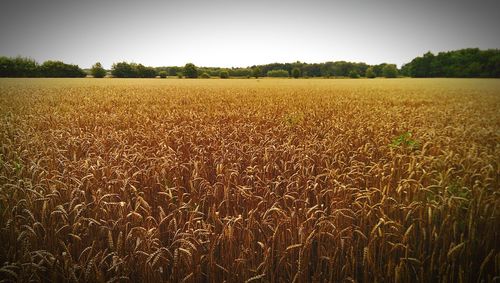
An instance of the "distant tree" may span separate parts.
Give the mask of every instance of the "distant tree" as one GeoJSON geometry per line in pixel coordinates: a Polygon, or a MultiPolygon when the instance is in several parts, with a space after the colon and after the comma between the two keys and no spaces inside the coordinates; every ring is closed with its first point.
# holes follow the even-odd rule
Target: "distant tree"
{"type": "Polygon", "coordinates": [[[401,68],[400,74],[404,76],[411,76],[411,64],[409,63],[407,64],[403,64],[401,68]]]}
{"type": "Polygon", "coordinates": [[[435,55],[430,52],[428,52],[423,55],[423,57],[418,57],[412,60],[408,65],[409,71],[412,77],[431,77],[431,68],[432,60],[433,62],[435,55]]]}
{"type": "Polygon", "coordinates": [[[221,70],[219,74],[220,78],[225,79],[229,78],[229,72],[226,70],[221,70]]]}
{"type": "Polygon", "coordinates": [[[374,73],[374,69],[373,67],[369,67],[369,69],[368,67],[365,73],[365,76],[368,78],[375,78],[376,76],[375,71],[374,73]]]}
{"type": "MultiPolygon", "coordinates": [[[[36,77],[40,76],[40,65],[34,60],[30,58],[27,58],[18,56],[13,59],[15,67],[15,76],[18,77],[36,77]]],[[[79,69],[76,65],[76,69],[78,69],[83,73],[83,70],[79,69]]],[[[74,65],[71,66],[74,67],[74,65]]]]}
{"type": "Polygon", "coordinates": [[[122,62],[113,64],[112,68],[111,73],[114,77],[121,78],[154,78],[157,74],[156,69],[152,67],[148,67],[141,64],[122,62]]]}
{"type": "Polygon", "coordinates": [[[182,72],[183,67],[177,67],[173,66],[175,67],[169,67],[168,70],[168,75],[171,76],[177,76],[178,73],[182,72]]]}
{"type": "Polygon", "coordinates": [[[289,72],[285,70],[281,69],[277,69],[279,70],[271,70],[267,72],[267,76],[270,77],[289,77],[289,72]]]}
{"type": "Polygon", "coordinates": [[[32,59],[28,58],[20,57],[19,56],[14,58],[4,57],[0,57],[0,77],[37,77],[40,75],[39,70],[39,66],[37,62],[32,59]]]}
{"type": "Polygon", "coordinates": [[[155,69],[151,67],[147,67],[141,64],[132,64],[132,68],[135,69],[135,72],[139,78],[152,78],[156,77],[157,74],[155,69]]]}
{"type": "Polygon", "coordinates": [[[261,75],[261,69],[258,67],[254,67],[252,70],[252,74],[255,78],[259,78],[261,75]]]}
{"type": "Polygon", "coordinates": [[[396,65],[392,64],[388,64],[384,66],[382,70],[383,74],[384,77],[389,78],[396,78],[398,74],[398,71],[396,65]]]}
{"type": "Polygon", "coordinates": [[[175,75],[180,79],[182,79],[184,76],[182,72],[179,72],[175,75]]]}
{"type": "Polygon", "coordinates": [[[352,78],[358,78],[360,77],[357,71],[353,70],[352,69],[349,73],[349,77],[352,78]]]}
{"type": "Polygon", "coordinates": [[[475,61],[467,65],[466,69],[465,67],[464,76],[467,77],[480,77],[482,73],[482,66],[479,62],[475,61]]]}
{"type": "Polygon", "coordinates": [[[234,77],[247,77],[252,75],[252,69],[246,68],[232,68],[228,70],[229,74],[229,76],[234,77]]]}
{"type": "Polygon", "coordinates": [[[184,71],[183,73],[186,78],[197,78],[198,76],[198,72],[197,67],[193,64],[191,63],[187,63],[184,67],[184,71]]]}
{"type": "Polygon", "coordinates": [[[120,78],[133,78],[138,76],[134,66],[126,62],[120,62],[118,63],[114,63],[112,66],[111,74],[115,77],[120,78]]]}
{"type": "Polygon", "coordinates": [[[98,62],[94,64],[91,69],[91,75],[95,78],[102,78],[106,75],[106,71],[102,66],[100,62],[98,62]]]}
{"type": "Polygon", "coordinates": [[[485,63],[485,68],[488,72],[488,77],[493,77],[500,78],[500,50],[497,55],[494,54],[490,56],[488,56],[489,58],[486,64],[485,63]]]}
{"type": "Polygon", "coordinates": [[[384,63],[380,64],[371,66],[375,75],[375,77],[382,77],[383,75],[382,71],[383,67],[388,63],[384,63]]]}
{"type": "Polygon", "coordinates": [[[159,78],[166,78],[168,73],[166,72],[168,71],[161,71],[159,73],[158,71],[158,75],[161,77],[159,78]]]}
{"type": "Polygon", "coordinates": [[[40,73],[42,77],[85,77],[87,74],[80,68],[76,65],[66,64],[60,61],[50,61],[50,60],[43,63],[40,67],[40,73]]]}
{"type": "Polygon", "coordinates": [[[1,58],[0,56],[0,77],[14,77],[15,71],[15,64],[13,59],[6,57],[2,56],[1,58]]]}
{"type": "Polygon", "coordinates": [[[301,73],[299,68],[295,67],[297,68],[293,68],[292,71],[292,77],[295,78],[299,78],[301,74],[299,73],[301,73]]]}
{"type": "Polygon", "coordinates": [[[200,77],[203,78],[210,78],[210,75],[208,73],[204,72],[203,72],[200,77]]]}

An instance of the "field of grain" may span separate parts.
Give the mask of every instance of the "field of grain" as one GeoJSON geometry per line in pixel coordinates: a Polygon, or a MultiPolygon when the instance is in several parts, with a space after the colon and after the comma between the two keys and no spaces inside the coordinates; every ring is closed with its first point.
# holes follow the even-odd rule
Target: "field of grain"
{"type": "Polygon", "coordinates": [[[0,278],[5,281],[100,282],[491,282],[500,280],[500,80],[420,79],[371,80],[281,79],[244,80],[112,79],[1,79],[0,84],[0,278]]]}

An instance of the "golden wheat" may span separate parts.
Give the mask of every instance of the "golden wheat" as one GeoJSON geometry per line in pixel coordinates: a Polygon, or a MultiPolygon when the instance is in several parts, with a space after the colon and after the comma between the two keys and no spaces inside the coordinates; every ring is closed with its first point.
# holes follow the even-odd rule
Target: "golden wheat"
{"type": "Polygon", "coordinates": [[[492,282],[500,278],[499,230],[500,224],[500,80],[423,79],[373,80],[167,80],[1,79],[0,86],[0,277],[3,281],[168,282],[492,282]],[[397,139],[408,132],[418,145],[395,143],[397,139]]]}

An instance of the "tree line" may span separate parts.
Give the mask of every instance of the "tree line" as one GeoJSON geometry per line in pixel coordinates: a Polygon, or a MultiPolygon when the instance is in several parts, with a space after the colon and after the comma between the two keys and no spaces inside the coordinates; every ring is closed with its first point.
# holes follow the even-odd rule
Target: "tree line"
{"type": "Polygon", "coordinates": [[[0,57],[0,77],[84,77],[88,75],[99,78],[109,75],[120,78],[148,78],[173,76],[191,78],[200,78],[218,77],[222,78],[237,77],[292,77],[296,78],[303,77],[345,77],[356,78],[363,77],[372,78],[379,77],[394,78],[399,76],[418,77],[487,77],[500,78],[500,49],[481,50],[477,48],[470,48],[446,52],[441,52],[436,55],[430,52],[414,59],[399,69],[393,64],[384,63],[375,65],[361,63],[342,61],[319,63],[307,63],[298,61],[293,63],[274,63],[241,68],[198,67],[190,62],[184,66],[150,67],[135,63],[123,62],[114,63],[109,71],[104,69],[99,62],[93,65],[91,69],[85,71],[76,65],[68,64],[58,61],[47,61],[40,65],[36,61],[29,58],[19,57],[12,58],[6,57],[0,57]]]}
{"type": "Polygon", "coordinates": [[[49,60],[40,65],[34,60],[29,58],[19,57],[11,58],[2,56],[0,59],[0,77],[84,77],[88,74],[77,65],[67,64],[60,61],[55,61],[49,60]]]}
{"type": "MultiPolygon", "coordinates": [[[[384,77],[383,68],[388,65],[397,71],[396,65],[385,63],[371,66],[365,63],[358,63],[342,61],[321,63],[305,63],[300,61],[292,63],[274,63],[262,65],[254,65],[250,67],[242,68],[199,67],[197,67],[197,77],[201,77],[202,73],[212,77],[218,77],[223,71],[228,73],[230,77],[327,77],[353,77],[357,73],[356,77],[365,76],[368,69],[370,69],[369,73],[371,77],[384,77]]],[[[174,66],[168,66],[166,67],[157,67],[156,70],[160,72],[164,72],[169,76],[184,76],[184,67],[174,66]]]]}
{"type": "Polygon", "coordinates": [[[409,63],[402,66],[401,73],[406,76],[417,77],[456,77],[471,78],[475,77],[494,78],[500,78],[500,49],[481,50],[477,48],[470,48],[453,51],[441,52],[436,55],[430,52],[425,53],[423,56],[415,58],[409,63]]]}

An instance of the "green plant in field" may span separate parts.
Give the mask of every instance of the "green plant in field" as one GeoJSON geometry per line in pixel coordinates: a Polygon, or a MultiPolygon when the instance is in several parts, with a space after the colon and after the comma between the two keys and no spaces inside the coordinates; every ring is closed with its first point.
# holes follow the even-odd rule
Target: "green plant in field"
{"type": "Polygon", "coordinates": [[[303,120],[303,114],[294,112],[295,113],[291,113],[285,116],[284,119],[285,124],[291,127],[294,127],[300,124],[303,120]]]}
{"type": "Polygon", "coordinates": [[[411,150],[415,150],[419,148],[420,146],[419,142],[412,138],[412,136],[411,132],[406,132],[393,139],[392,141],[389,145],[390,147],[399,148],[407,148],[411,150]]]}
{"type": "Polygon", "coordinates": [[[470,190],[466,187],[461,186],[460,183],[457,182],[453,182],[453,183],[448,186],[447,186],[446,190],[449,196],[454,197],[456,197],[464,199],[469,199],[470,195],[470,190]]]}
{"type": "Polygon", "coordinates": [[[22,163],[18,162],[19,161],[14,161],[13,164],[14,171],[17,173],[22,172],[20,171],[24,168],[23,167],[22,163]]]}

